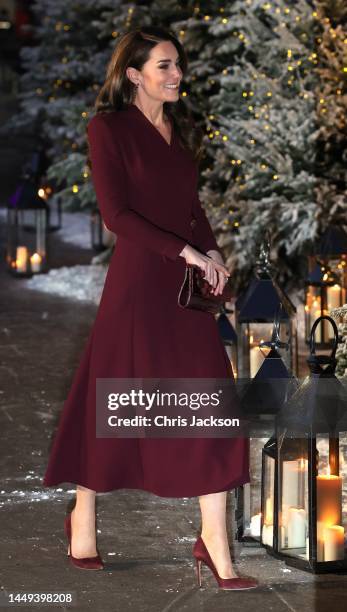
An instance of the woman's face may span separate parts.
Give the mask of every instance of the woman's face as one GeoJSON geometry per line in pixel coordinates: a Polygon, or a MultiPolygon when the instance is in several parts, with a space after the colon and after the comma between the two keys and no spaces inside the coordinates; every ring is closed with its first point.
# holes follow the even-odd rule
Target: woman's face
{"type": "Polygon", "coordinates": [[[175,46],[169,41],[164,41],[159,43],[151,49],[149,58],[141,70],[136,72],[137,76],[134,80],[139,83],[138,93],[143,92],[151,98],[161,102],[172,101],[176,101],[179,96],[179,85],[183,74],[179,64],[179,57],[175,46]]]}

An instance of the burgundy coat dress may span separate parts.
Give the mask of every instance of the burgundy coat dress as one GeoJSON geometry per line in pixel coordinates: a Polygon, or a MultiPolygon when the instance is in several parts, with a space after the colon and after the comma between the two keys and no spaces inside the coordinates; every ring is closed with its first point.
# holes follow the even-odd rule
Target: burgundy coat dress
{"type": "Polygon", "coordinates": [[[219,249],[198,196],[198,165],[181,144],[173,128],[170,145],[136,105],[132,104],[120,111],[98,114],[89,121],[88,128],[93,182],[101,214],[107,227],[118,236],[110,263],[97,315],[61,415],[43,482],[44,486],[53,486],[63,482],[79,484],[99,492],[124,488],[145,490],[164,497],[189,497],[228,490],[249,481],[248,439],[241,438],[95,438],[95,394],[96,378],[156,378],[224,378],[233,376],[231,365],[220,336],[214,315],[206,312],[181,308],[177,303],[178,292],[183,280],[186,262],[179,254],[188,242],[204,253],[210,249],[219,249]]]}

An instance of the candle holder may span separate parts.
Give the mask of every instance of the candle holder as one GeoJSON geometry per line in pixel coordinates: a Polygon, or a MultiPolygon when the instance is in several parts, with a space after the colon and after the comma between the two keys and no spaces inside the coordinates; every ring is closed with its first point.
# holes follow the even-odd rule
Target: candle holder
{"type": "MultiPolygon", "coordinates": [[[[346,540],[345,541],[347,514],[346,499],[347,487],[344,466],[340,456],[340,449],[345,449],[347,442],[347,399],[346,386],[335,375],[336,361],[335,357],[338,341],[338,332],[335,322],[329,316],[321,316],[313,325],[310,336],[310,354],[307,360],[310,370],[310,374],[283,407],[276,420],[276,442],[264,450],[263,475],[263,511],[266,517],[267,508],[273,508],[273,534],[271,542],[270,530],[265,529],[263,541],[269,553],[284,560],[288,565],[316,573],[346,571],[347,567],[346,540]],[[322,320],[331,324],[334,332],[334,343],[330,355],[316,355],[315,332],[322,320]],[[273,476],[275,485],[272,489],[269,483],[273,476]]],[[[264,520],[264,525],[270,525],[270,520],[264,520]]]]}
{"type": "Polygon", "coordinates": [[[298,366],[297,332],[295,319],[296,309],[288,297],[273,278],[271,273],[272,269],[269,260],[269,251],[270,247],[268,243],[264,243],[261,248],[259,257],[256,264],[255,277],[246,290],[236,301],[236,329],[238,340],[238,378],[253,378],[263,363],[265,355],[260,346],[267,338],[271,337],[274,318],[281,307],[281,340],[285,346],[289,341],[289,350],[283,352],[279,349],[288,369],[297,374],[298,366]]]}

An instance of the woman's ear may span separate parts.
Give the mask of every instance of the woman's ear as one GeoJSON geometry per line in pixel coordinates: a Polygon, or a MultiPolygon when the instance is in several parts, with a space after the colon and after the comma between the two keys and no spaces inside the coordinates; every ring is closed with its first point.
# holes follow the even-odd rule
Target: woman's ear
{"type": "Polygon", "coordinates": [[[128,78],[132,83],[132,84],[136,85],[137,81],[137,76],[134,69],[130,68],[127,68],[126,70],[126,74],[128,78]]]}

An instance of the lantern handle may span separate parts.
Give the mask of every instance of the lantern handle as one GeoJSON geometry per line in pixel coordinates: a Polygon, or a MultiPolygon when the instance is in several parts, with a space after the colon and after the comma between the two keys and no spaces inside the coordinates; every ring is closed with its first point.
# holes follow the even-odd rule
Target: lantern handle
{"type": "Polygon", "coordinates": [[[338,330],[337,326],[335,322],[330,316],[326,315],[321,315],[323,316],[318,317],[314,323],[311,330],[309,343],[310,345],[310,354],[315,356],[315,332],[318,326],[322,320],[326,320],[330,322],[333,328],[334,334],[334,343],[332,349],[331,355],[330,355],[329,359],[335,359],[336,352],[338,345],[339,339],[338,330]]]}

